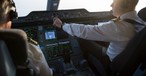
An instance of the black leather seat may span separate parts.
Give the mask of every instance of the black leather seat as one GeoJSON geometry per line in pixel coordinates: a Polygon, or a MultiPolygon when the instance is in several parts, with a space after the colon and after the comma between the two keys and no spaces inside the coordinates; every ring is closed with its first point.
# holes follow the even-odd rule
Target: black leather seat
{"type": "Polygon", "coordinates": [[[145,65],[146,65],[145,63],[146,61],[146,27],[136,35],[130,42],[124,51],[120,54],[114,59],[113,60],[111,64],[112,72],[113,75],[116,76],[132,76],[140,64],[145,65]]]}
{"type": "Polygon", "coordinates": [[[6,30],[7,29],[3,30],[0,30],[0,53],[3,55],[0,55],[1,56],[0,63],[1,68],[0,72],[0,76],[34,76],[34,73],[33,68],[29,68],[29,64],[28,53],[27,48],[28,50],[27,36],[25,32],[21,30],[17,29],[12,29],[6,30]]]}
{"type": "Polygon", "coordinates": [[[0,68],[1,66],[0,70],[1,68],[0,72],[0,76],[15,76],[16,74],[16,69],[11,57],[11,56],[8,50],[6,43],[2,40],[0,40],[0,68]]]}
{"type": "Polygon", "coordinates": [[[138,12],[138,16],[143,20],[146,22],[146,7],[143,8],[138,12]]]}
{"type": "Polygon", "coordinates": [[[21,30],[16,29],[13,29],[9,30],[0,30],[0,39],[4,41],[5,41],[6,44],[11,55],[15,65],[20,65],[24,64],[25,61],[26,63],[28,56],[27,51],[28,47],[27,42],[27,38],[26,33],[21,30]]]}

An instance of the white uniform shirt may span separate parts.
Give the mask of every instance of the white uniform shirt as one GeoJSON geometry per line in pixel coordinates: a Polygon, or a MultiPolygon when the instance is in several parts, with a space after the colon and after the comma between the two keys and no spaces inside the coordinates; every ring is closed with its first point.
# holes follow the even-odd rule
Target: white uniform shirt
{"type": "Polygon", "coordinates": [[[39,47],[30,43],[29,42],[29,47],[28,56],[32,62],[32,65],[33,63],[35,67],[37,71],[37,72],[39,75],[40,76],[53,76],[53,73],[51,67],[50,69],[46,61],[43,53],[39,47]]]}
{"type": "Polygon", "coordinates": [[[65,23],[63,26],[63,30],[67,32],[69,34],[73,36],[75,36],[85,39],[99,41],[103,41],[110,42],[110,44],[107,50],[107,52],[106,52],[109,57],[111,61],[120,53],[121,53],[131,38],[135,35],[136,31],[142,30],[140,29],[144,27],[143,26],[141,27],[142,26],[133,25],[125,21],[122,20],[127,19],[131,19],[136,21],[140,23],[144,23],[143,22],[137,15],[136,11],[132,11],[130,12],[129,12],[125,14],[123,14],[120,18],[120,20],[112,20],[101,24],[95,25],[91,25],[77,24],[73,23],[69,24],[65,23]],[[135,27],[139,29],[135,31],[135,27]]]}

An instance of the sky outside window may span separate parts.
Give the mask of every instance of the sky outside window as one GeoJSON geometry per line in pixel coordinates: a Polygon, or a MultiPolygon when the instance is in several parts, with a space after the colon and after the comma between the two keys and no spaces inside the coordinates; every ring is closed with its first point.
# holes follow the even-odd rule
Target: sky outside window
{"type": "MultiPolygon", "coordinates": [[[[59,8],[58,8],[59,10],[64,9],[73,9],[84,8],[88,10],[89,12],[93,12],[97,11],[95,12],[102,11],[110,11],[111,9],[111,7],[110,6],[113,0],[60,0],[59,8]]],[[[14,0],[15,3],[17,8],[18,14],[18,16],[24,16],[28,15],[31,11],[46,10],[47,6],[47,0],[14,0]]],[[[141,8],[146,7],[146,0],[139,0],[139,2],[136,8],[136,9],[138,12],[141,8]]]]}

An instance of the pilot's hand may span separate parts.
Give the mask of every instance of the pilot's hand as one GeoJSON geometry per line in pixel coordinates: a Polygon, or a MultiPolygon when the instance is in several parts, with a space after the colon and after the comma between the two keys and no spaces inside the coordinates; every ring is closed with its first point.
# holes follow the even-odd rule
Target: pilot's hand
{"type": "Polygon", "coordinates": [[[55,26],[61,28],[62,26],[62,22],[58,17],[54,17],[53,20],[53,26],[55,26]]]}

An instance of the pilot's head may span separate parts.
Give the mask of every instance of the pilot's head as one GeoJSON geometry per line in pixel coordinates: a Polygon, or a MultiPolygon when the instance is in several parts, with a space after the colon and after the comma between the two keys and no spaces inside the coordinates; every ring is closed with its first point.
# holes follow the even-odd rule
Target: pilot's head
{"type": "Polygon", "coordinates": [[[130,11],[134,11],[137,4],[139,0],[113,0],[113,3],[111,4],[112,10],[114,16],[118,17],[125,13],[130,11]]]}
{"type": "Polygon", "coordinates": [[[11,20],[17,17],[17,14],[14,2],[11,0],[0,0],[0,29],[7,29],[11,28],[11,20]]]}

